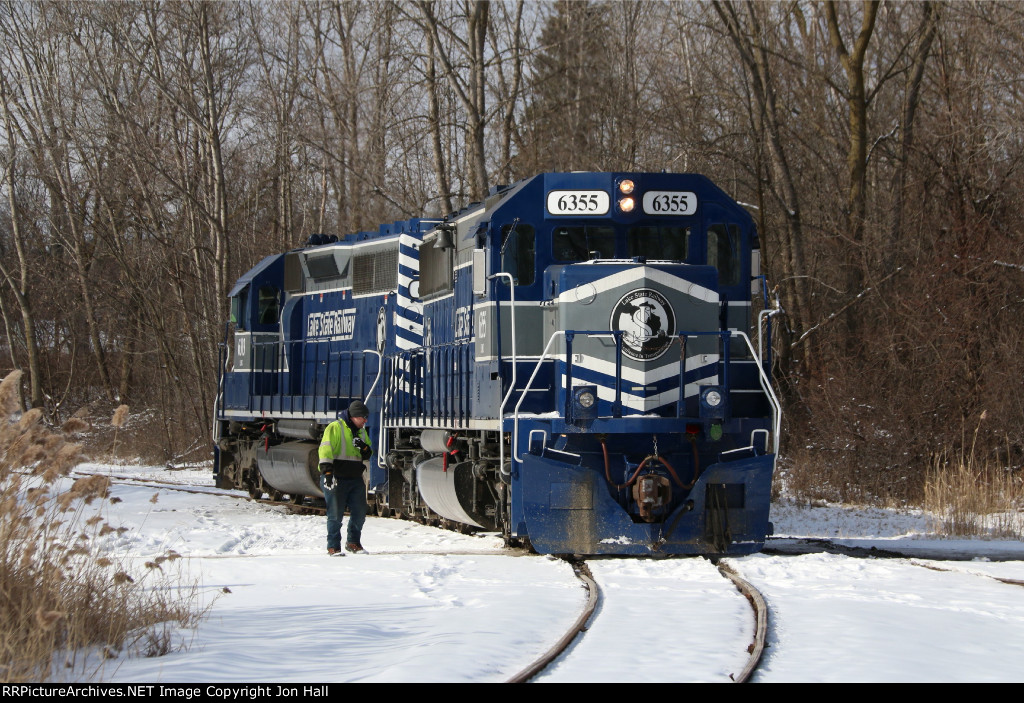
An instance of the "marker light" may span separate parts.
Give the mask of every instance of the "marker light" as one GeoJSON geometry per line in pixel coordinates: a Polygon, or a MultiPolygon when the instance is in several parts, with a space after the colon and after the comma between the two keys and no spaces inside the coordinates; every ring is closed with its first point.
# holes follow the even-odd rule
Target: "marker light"
{"type": "Polygon", "coordinates": [[[628,179],[624,179],[619,184],[619,189],[622,194],[629,195],[634,191],[635,185],[633,181],[628,179]]]}
{"type": "Polygon", "coordinates": [[[618,200],[618,205],[620,210],[627,213],[632,211],[635,206],[635,202],[634,198],[630,197],[626,197],[618,200]]]}

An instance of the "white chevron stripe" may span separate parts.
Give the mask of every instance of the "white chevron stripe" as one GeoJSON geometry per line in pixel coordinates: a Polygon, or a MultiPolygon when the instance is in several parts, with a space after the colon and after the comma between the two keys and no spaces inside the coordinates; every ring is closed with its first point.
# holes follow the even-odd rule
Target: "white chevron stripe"
{"type": "MultiPolygon", "coordinates": [[[[621,271],[597,280],[590,282],[597,294],[633,284],[643,280],[650,283],[657,283],[691,296],[703,301],[715,303],[719,301],[719,296],[717,292],[661,270],[644,266],[621,271]]],[[[561,293],[558,298],[559,303],[577,303],[576,287],[561,293]]]]}
{"type": "MultiPolygon", "coordinates": [[[[651,370],[643,370],[627,367],[624,362],[621,370],[623,382],[640,385],[649,385],[679,374],[678,362],[663,365],[651,370]]],[[[582,360],[573,362],[573,367],[581,367],[611,377],[615,375],[615,362],[586,355],[582,355],[582,360]]],[[[687,358],[685,367],[685,371],[690,371],[719,363],[719,354],[699,354],[687,358]]],[[[563,353],[559,360],[565,358],[563,353]]]]}
{"type": "MultiPolygon", "coordinates": [[[[679,388],[675,387],[664,391],[660,394],[645,397],[636,395],[623,390],[620,397],[624,408],[644,412],[671,403],[679,402],[679,388]]],[[[697,395],[700,387],[708,385],[717,385],[718,381],[717,373],[699,379],[694,383],[686,384],[684,397],[688,398],[697,395]]],[[[608,386],[597,384],[598,394],[599,399],[609,402],[615,402],[615,390],[614,385],[608,386]]],[[[561,381],[563,387],[567,378],[562,374],[561,381]]]]}

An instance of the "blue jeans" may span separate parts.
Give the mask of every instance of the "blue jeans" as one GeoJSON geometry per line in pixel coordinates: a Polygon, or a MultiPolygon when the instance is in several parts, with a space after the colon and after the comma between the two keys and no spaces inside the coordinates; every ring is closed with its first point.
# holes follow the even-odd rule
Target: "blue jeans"
{"type": "Polygon", "coordinates": [[[352,479],[336,479],[336,487],[332,490],[325,490],[323,484],[323,476],[320,477],[320,486],[324,493],[327,513],[327,548],[341,550],[340,534],[343,517],[347,506],[349,516],[346,542],[360,544],[361,533],[368,510],[366,499],[366,485],[361,477],[352,479]]]}

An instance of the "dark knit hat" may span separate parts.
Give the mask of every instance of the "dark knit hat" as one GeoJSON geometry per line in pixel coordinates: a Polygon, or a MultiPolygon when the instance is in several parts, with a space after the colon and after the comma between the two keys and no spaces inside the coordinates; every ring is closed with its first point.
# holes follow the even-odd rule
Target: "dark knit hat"
{"type": "Polygon", "coordinates": [[[369,412],[367,406],[362,401],[356,400],[348,406],[348,413],[350,418],[360,417],[369,418],[369,412]]]}

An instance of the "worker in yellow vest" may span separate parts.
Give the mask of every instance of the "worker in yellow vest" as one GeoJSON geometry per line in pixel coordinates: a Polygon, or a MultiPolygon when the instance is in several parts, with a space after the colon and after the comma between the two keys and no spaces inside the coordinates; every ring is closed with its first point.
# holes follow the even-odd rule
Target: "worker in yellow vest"
{"type": "Polygon", "coordinates": [[[372,454],[369,436],[365,428],[369,415],[368,407],[362,402],[358,400],[352,402],[339,418],[326,427],[319,449],[319,468],[321,475],[321,484],[327,508],[327,546],[329,555],[342,555],[340,537],[342,519],[347,508],[350,513],[345,547],[346,551],[355,553],[365,551],[361,545],[361,534],[368,508],[366,500],[366,485],[363,478],[364,463],[372,454]]]}

